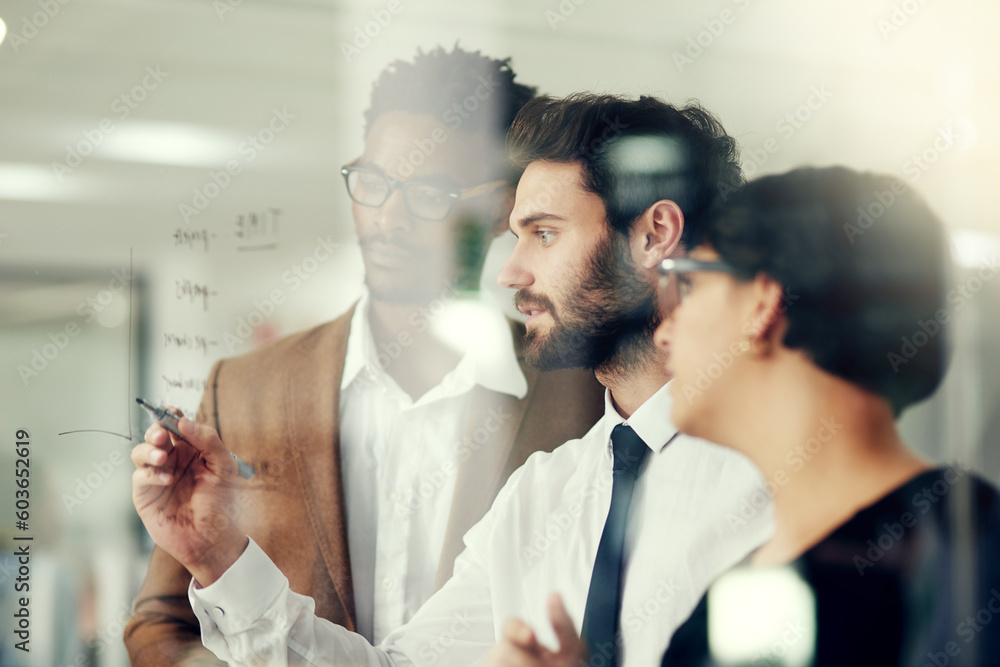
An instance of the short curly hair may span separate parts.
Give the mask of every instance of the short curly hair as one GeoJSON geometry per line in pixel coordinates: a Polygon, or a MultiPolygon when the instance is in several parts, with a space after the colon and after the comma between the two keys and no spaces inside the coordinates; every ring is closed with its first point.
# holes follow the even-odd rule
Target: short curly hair
{"type": "Polygon", "coordinates": [[[542,160],[564,163],[581,162],[584,173],[583,187],[599,196],[605,206],[607,220],[612,229],[627,235],[634,221],[650,206],[661,199],[673,200],[682,209],[686,221],[681,241],[688,246],[699,238],[698,223],[720,193],[744,182],[738,159],[738,145],[713,115],[695,102],[679,108],[651,96],[641,96],[636,99],[621,96],[578,93],[565,98],[539,97],[527,103],[518,115],[508,135],[508,151],[515,168],[523,171],[531,162],[542,160]]]}
{"type": "Polygon", "coordinates": [[[418,51],[412,62],[397,60],[384,70],[373,85],[369,108],[364,112],[366,136],[377,118],[386,112],[397,111],[430,115],[451,128],[476,133],[489,133],[502,142],[516,114],[536,93],[536,88],[516,82],[516,75],[510,65],[510,59],[493,59],[480,53],[465,51],[456,44],[450,52],[438,47],[428,52],[418,51]]]}
{"type": "Polygon", "coordinates": [[[842,167],[796,169],[783,175],[763,177],[746,185],[713,210],[702,227],[705,242],[746,279],[762,273],[781,283],[789,295],[784,346],[804,350],[818,367],[886,398],[897,415],[910,405],[932,395],[947,369],[946,321],[946,285],[951,273],[949,246],[942,223],[918,195],[895,177],[853,171],[842,167]],[[916,339],[925,341],[919,349],[905,346],[916,339]]]}

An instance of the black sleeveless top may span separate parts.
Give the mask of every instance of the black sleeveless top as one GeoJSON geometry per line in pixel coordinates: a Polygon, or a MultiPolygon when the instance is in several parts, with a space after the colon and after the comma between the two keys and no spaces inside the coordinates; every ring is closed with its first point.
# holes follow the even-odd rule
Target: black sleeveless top
{"type": "MultiPolygon", "coordinates": [[[[739,567],[717,579],[690,617],[674,634],[661,663],[665,666],[765,665],[802,664],[814,666],[943,667],[1000,665],[1000,491],[962,467],[946,467],[922,473],[859,512],[788,566],[811,594],[805,622],[787,622],[771,637],[738,638],[742,629],[720,621],[721,589],[728,576],[772,569],[739,567]],[[733,661],[733,644],[742,643],[746,650],[733,661]]],[[[773,613],[782,600],[759,588],[735,610],[750,626],[757,616],[773,613]]]]}

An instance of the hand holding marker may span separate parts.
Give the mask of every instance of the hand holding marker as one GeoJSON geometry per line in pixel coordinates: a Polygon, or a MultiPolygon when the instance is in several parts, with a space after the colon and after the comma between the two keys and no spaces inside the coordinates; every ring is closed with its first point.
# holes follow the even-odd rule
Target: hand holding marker
{"type": "MultiPolygon", "coordinates": [[[[142,399],[137,397],[136,402],[145,409],[152,419],[158,424],[179,438],[187,442],[186,438],[182,435],[178,428],[178,417],[161,407],[156,407],[147,402],[142,399]]],[[[243,461],[232,452],[228,452],[235,459],[238,465],[238,473],[240,477],[248,480],[253,478],[255,474],[254,468],[249,464],[243,461]]]]}

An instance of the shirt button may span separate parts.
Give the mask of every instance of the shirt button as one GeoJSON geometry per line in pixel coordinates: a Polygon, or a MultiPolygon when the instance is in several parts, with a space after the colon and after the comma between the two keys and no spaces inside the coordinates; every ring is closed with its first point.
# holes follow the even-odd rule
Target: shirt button
{"type": "Polygon", "coordinates": [[[225,615],[225,611],[220,607],[216,607],[213,611],[217,617],[224,617],[225,615]]]}
{"type": "Polygon", "coordinates": [[[387,577],[382,580],[382,585],[385,590],[390,590],[394,587],[394,583],[392,579],[387,577]]]}

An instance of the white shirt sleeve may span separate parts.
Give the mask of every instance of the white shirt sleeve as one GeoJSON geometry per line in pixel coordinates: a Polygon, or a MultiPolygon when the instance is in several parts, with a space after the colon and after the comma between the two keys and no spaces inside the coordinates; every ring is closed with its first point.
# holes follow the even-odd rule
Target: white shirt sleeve
{"type": "Polygon", "coordinates": [[[495,640],[489,581],[483,559],[468,549],[456,560],[455,576],[422,607],[410,622],[393,632],[377,647],[372,647],[364,637],[316,616],[313,599],[290,591],[287,579],[252,539],[244,553],[215,583],[203,588],[196,588],[193,580],[189,587],[189,600],[201,626],[202,641],[216,656],[232,665],[342,665],[378,667],[428,665],[468,665],[478,662],[495,640]]]}
{"type": "Polygon", "coordinates": [[[252,539],[243,554],[215,583],[203,588],[196,588],[193,578],[188,593],[192,608],[200,621],[203,644],[221,659],[232,665],[317,665],[342,664],[387,667],[394,664],[390,657],[372,646],[363,637],[314,615],[315,604],[311,598],[291,592],[287,579],[252,539]]]}

